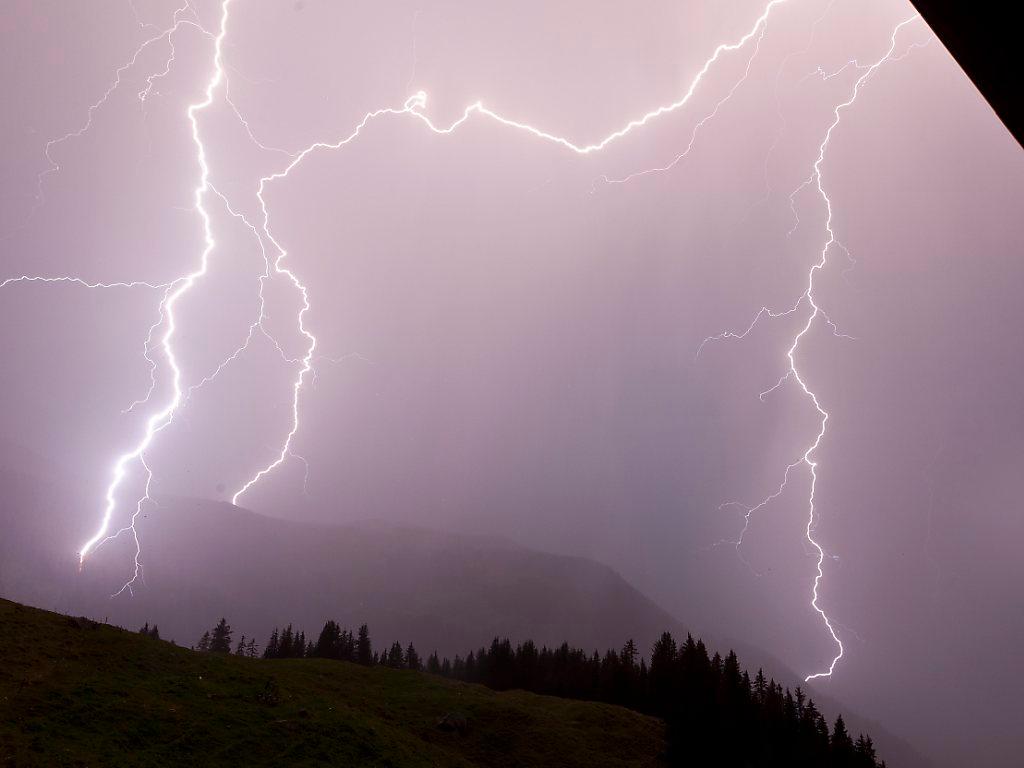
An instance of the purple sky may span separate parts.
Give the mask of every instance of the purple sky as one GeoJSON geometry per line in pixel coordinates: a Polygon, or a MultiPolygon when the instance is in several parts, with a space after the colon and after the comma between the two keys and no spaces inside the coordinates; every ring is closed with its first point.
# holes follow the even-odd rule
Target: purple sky
{"type": "MultiPolygon", "coordinates": [[[[310,295],[306,325],[319,341],[303,391],[293,457],[247,492],[239,503],[269,515],[324,520],[383,519],[508,536],[525,544],[604,560],[691,626],[759,644],[803,674],[829,666],[834,644],[809,602],[817,555],[805,538],[809,472],[797,466],[784,493],[754,516],[738,554],[742,512],[722,502],[755,503],[773,492],[818,431],[817,413],[794,379],[759,399],[787,370],[786,349],[807,319],[806,308],[695,352],[706,336],[745,329],[760,308],[791,308],[825,242],[825,207],[813,184],[789,198],[811,174],[825,131],[863,69],[886,52],[894,26],[914,13],[903,0],[788,1],[773,8],[763,35],[716,60],[688,103],[587,157],[477,114],[451,135],[437,135],[410,115],[381,116],[339,151],[315,151],[265,191],[271,229],[310,295]],[[670,163],[693,138],[692,151],[670,170],[611,185],[602,181],[670,163]]],[[[834,676],[820,685],[928,749],[940,764],[999,764],[1020,745],[1018,691],[1024,686],[1020,479],[1024,464],[1024,411],[1020,406],[1024,155],[949,55],[919,20],[900,31],[895,57],[877,69],[833,132],[821,167],[838,242],[815,281],[815,298],[847,340],[819,320],[800,343],[798,369],[831,416],[818,461],[816,538],[826,550],[821,601],[847,648],[834,676]]],[[[231,99],[261,143],[291,152],[347,137],[369,111],[402,105],[418,88],[430,93],[423,115],[448,126],[473,102],[580,144],[595,142],[652,109],[679,99],[719,43],[741,40],[765,8],[760,2],[516,3],[397,2],[386,4],[232,1],[222,55],[231,99]]],[[[56,164],[34,198],[47,141],[78,130],[139,43],[171,24],[175,1],[81,4],[16,0],[3,22],[3,274],[165,282],[198,266],[204,235],[191,198],[200,176],[186,108],[203,100],[214,44],[191,24],[174,33],[175,62],[142,103],[137,95],[168,60],[167,42],[147,46],[82,132],[51,148],[56,164]]],[[[18,283],[0,293],[0,429],[8,441],[49,457],[82,480],[83,514],[98,523],[113,460],[137,443],[147,417],[171,396],[164,365],[150,404],[122,413],[149,385],[142,343],[157,317],[161,291],[18,283]]],[[[298,369],[258,333],[248,349],[190,399],[146,454],[157,492],[225,499],[278,453],[291,424],[291,384],[298,369]]],[[[177,303],[175,344],[186,388],[206,377],[243,342],[256,315],[264,258],[255,235],[212,194],[205,198],[216,240],[208,274],[177,303]]],[[[259,225],[258,181],[290,164],[285,152],[258,149],[226,101],[223,82],[198,120],[214,187],[259,225]]],[[[266,283],[267,329],[293,359],[306,351],[294,321],[301,297],[280,277],[266,283]]],[[[116,524],[123,524],[142,475],[134,468],[120,495],[116,524]]],[[[218,32],[220,3],[193,2],[206,29],[218,32]]]]}

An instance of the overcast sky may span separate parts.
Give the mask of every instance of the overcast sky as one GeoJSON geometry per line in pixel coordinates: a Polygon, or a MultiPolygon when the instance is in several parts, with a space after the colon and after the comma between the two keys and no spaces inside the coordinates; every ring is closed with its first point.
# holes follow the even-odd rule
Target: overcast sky
{"type": "MultiPolygon", "coordinates": [[[[806,540],[808,467],[794,467],[785,491],[753,516],[739,552],[742,508],[771,495],[817,434],[818,414],[793,378],[760,399],[787,371],[786,349],[808,318],[808,306],[697,351],[705,337],[745,330],[760,308],[793,307],[826,240],[824,202],[810,178],[825,132],[866,66],[885,55],[895,26],[915,13],[904,0],[781,2],[741,49],[721,53],[687,103],[587,157],[477,113],[447,136],[406,114],[376,117],[344,148],[314,151],[264,190],[271,230],[310,295],[306,325],[319,342],[303,387],[293,455],[239,500],[266,515],[323,520],[389,519],[432,527],[502,534],[531,546],[593,557],[611,565],[690,626],[765,647],[803,675],[828,667],[835,645],[809,601],[817,554],[806,540]],[[673,161],[693,146],[670,170],[607,183],[673,161]]],[[[1002,764],[1019,744],[1024,616],[1020,480],[1024,466],[1024,410],[1020,407],[1024,155],[940,43],[919,20],[900,29],[893,58],[876,70],[832,133],[821,168],[838,241],[816,279],[815,298],[842,335],[819,319],[801,342],[796,363],[831,418],[818,452],[816,537],[826,552],[820,598],[847,650],[832,679],[819,684],[950,764],[1002,764]]],[[[258,183],[312,143],[344,140],[369,111],[401,107],[420,88],[429,95],[422,114],[447,127],[478,99],[494,112],[582,145],[598,141],[654,108],[679,100],[719,44],[742,40],[765,9],[759,2],[351,2],[232,0],[222,53],[226,77],[197,119],[214,187],[259,226],[258,183]]],[[[72,274],[89,281],[168,281],[198,266],[204,235],[192,198],[200,173],[186,108],[201,101],[213,67],[213,39],[184,22],[173,35],[175,60],[142,101],[138,95],[169,60],[166,39],[146,47],[100,107],[90,111],[140,44],[172,24],[175,2],[16,2],[3,15],[2,276],[72,274]]],[[[113,460],[138,442],[147,417],[172,395],[162,362],[150,403],[122,413],[150,383],[142,349],[163,292],[17,282],[0,293],[0,429],[8,441],[45,456],[80,480],[84,513],[98,523],[113,460]]],[[[306,344],[295,323],[302,296],[281,276],[267,281],[265,334],[187,401],[147,453],[156,492],[226,499],[278,453],[291,425],[291,386],[306,344]]],[[[212,193],[205,197],[216,242],[208,273],[177,303],[175,345],[186,388],[202,380],[243,343],[259,311],[260,239],[212,193]]],[[[220,4],[192,2],[208,32],[219,32],[220,4]]],[[[141,476],[134,464],[117,515],[126,515],[141,476]]]]}

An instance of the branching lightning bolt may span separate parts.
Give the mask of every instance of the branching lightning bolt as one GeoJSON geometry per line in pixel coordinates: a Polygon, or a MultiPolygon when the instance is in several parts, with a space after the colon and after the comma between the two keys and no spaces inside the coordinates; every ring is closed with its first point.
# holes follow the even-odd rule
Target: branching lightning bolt
{"type": "MultiPolygon", "coordinates": [[[[820,317],[838,334],[836,327],[816,302],[814,291],[815,275],[826,266],[829,250],[835,245],[840,248],[833,227],[833,206],[823,184],[822,167],[830,141],[844,111],[853,105],[865,83],[885,62],[903,57],[893,57],[900,30],[921,17],[916,15],[897,24],[891,34],[889,46],[884,55],[870,65],[861,65],[855,61],[849,62],[834,75],[852,66],[861,73],[853,86],[849,98],[834,108],[832,120],[819,147],[811,175],[791,196],[791,206],[795,209],[792,199],[801,189],[813,184],[825,206],[826,213],[824,225],[825,238],[818,259],[809,269],[806,289],[790,309],[778,312],[762,307],[747,328],[741,332],[725,332],[704,340],[698,348],[698,354],[708,342],[720,339],[741,339],[749,335],[764,317],[775,318],[793,314],[804,304],[810,310],[803,325],[793,338],[786,354],[789,366],[776,384],[758,395],[761,399],[788,380],[794,380],[820,416],[819,428],[812,442],[797,461],[787,466],[781,483],[775,491],[754,506],[745,507],[745,522],[739,538],[734,543],[738,550],[749,527],[751,516],[782,495],[788,483],[791,471],[801,464],[807,465],[810,475],[810,487],[807,501],[808,511],[804,535],[816,554],[816,574],[812,584],[810,606],[821,618],[837,650],[826,670],[807,675],[805,681],[831,676],[845,649],[836,629],[836,624],[821,606],[819,590],[824,574],[825,550],[813,535],[818,516],[815,504],[818,464],[814,457],[825,435],[829,414],[823,407],[816,393],[808,386],[797,365],[796,356],[802,340],[820,317]]],[[[722,507],[737,504],[730,501],[722,507]]]]}
{"type": "MultiPolygon", "coordinates": [[[[44,203],[44,185],[47,177],[60,171],[61,167],[52,155],[53,150],[71,139],[80,138],[89,131],[93,124],[95,114],[105,105],[112,95],[120,86],[124,75],[134,67],[140,56],[152,46],[162,41],[167,41],[170,51],[163,72],[158,75],[150,75],[147,79],[147,87],[137,95],[144,102],[152,89],[154,81],[168,72],[175,55],[173,36],[182,26],[195,28],[204,34],[208,34],[195,17],[194,12],[187,1],[174,11],[171,25],[144,40],[133,52],[127,61],[116,70],[114,79],[98,100],[88,107],[85,121],[77,128],[47,142],[43,151],[47,166],[36,178],[36,188],[33,205],[22,225],[27,225],[44,203]],[[185,18],[188,14],[192,15],[193,19],[185,18]]],[[[155,28],[150,24],[144,24],[139,20],[140,29],[155,28]]],[[[133,4],[131,9],[138,21],[138,14],[133,4]]]]}
{"type": "MultiPolygon", "coordinates": [[[[737,41],[718,45],[691,81],[683,95],[673,102],[658,107],[633,120],[594,143],[580,144],[532,125],[502,116],[478,101],[466,107],[461,115],[448,126],[439,126],[423,112],[427,103],[427,92],[419,91],[409,98],[401,108],[381,108],[367,113],[351,133],[336,142],[316,142],[295,155],[285,169],[260,179],[257,195],[263,217],[262,235],[279,251],[274,266],[275,271],[290,280],[301,295],[302,305],[298,315],[299,330],[308,342],[297,376],[293,383],[292,425],[277,456],[242,485],[232,498],[234,505],[255,484],[285,461],[292,453],[292,442],[300,426],[299,401],[305,378],[311,371],[317,340],[303,322],[310,307],[308,289],[292,271],[282,265],[288,253],[270,232],[269,215],[264,195],[268,183],[284,178],[310,154],[320,150],[338,150],[356,140],[371,121],[386,116],[409,116],[418,119],[431,132],[441,135],[452,134],[476,114],[539,139],[553,143],[578,155],[587,155],[595,153],[658,118],[683,108],[690,100],[713,65],[723,54],[743,48],[753,38],[760,44],[771,10],[787,0],[771,0],[750,30],[737,41]]],[[[713,112],[698,123],[693,132],[694,138],[701,127],[714,116],[749,74],[750,64],[757,52],[756,45],[742,78],[715,107],[713,112]]],[[[685,153],[670,164],[675,165],[685,153]]]]}
{"type": "Polygon", "coordinates": [[[71,276],[58,276],[50,277],[23,275],[18,277],[8,278],[0,282],[0,288],[17,283],[67,283],[93,289],[100,288],[127,288],[144,287],[152,289],[166,289],[169,283],[153,283],[145,281],[111,282],[90,282],[82,278],[71,276]]]}
{"type": "Polygon", "coordinates": [[[206,86],[204,99],[188,107],[187,111],[200,170],[200,181],[194,192],[194,206],[202,221],[205,246],[201,254],[199,267],[169,285],[161,302],[161,323],[167,326],[160,340],[164,359],[171,370],[172,395],[163,408],[148,417],[142,438],[130,451],[118,457],[114,466],[112,479],[105,493],[106,504],[99,529],[79,550],[79,564],[84,564],[86,557],[97,547],[126,530],[131,531],[136,543],[135,570],[133,576],[120,591],[129,590],[141,571],[140,552],[135,522],[143,506],[150,498],[152,472],[145,460],[145,453],[158,433],[170,423],[182,399],[181,371],[176,358],[172,342],[176,327],[174,310],[177,302],[207,271],[209,258],[215,247],[210,214],[205,207],[205,199],[210,188],[209,177],[210,173],[205,148],[200,136],[198,114],[213,103],[215,92],[223,80],[222,46],[227,27],[229,0],[225,0],[222,9],[220,28],[214,42],[213,72],[206,86]],[[136,461],[140,463],[146,474],[145,492],[138,501],[129,526],[108,537],[111,520],[117,507],[117,493],[128,471],[128,465],[136,461]]]}
{"type": "MultiPolygon", "coordinates": [[[[231,498],[236,504],[242,494],[293,454],[290,445],[299,428],[299,397],[307,375],[312,370],[317,340],[305,325],[305,317],[310,308],[308,288],[283,264],[287,252],[270,233],[269,213],[263,196],[268,183],[284,177],[310,153],[320,149],[338,149],[355,140],[370,121],[386,115],[414,117],[436,135],[452,134],[476,114],[583,156],[594,153],[660,117],[685,107],[713,65],[725,54],[742,48],[754,37],[759,46],[771,11],[787,0],[771,0],[746,34],[737,41],[718,45],[679,98],[646,113],[594,143],[581,144],[529,124],[503,116],[478,101],[465,108],[461,116],[448,126],[439,126],[423,113],[428,97],[422,90],[416,93],[400,108],[383,108],[369,112],[347,137],[335,143],[318,142],[295,154],[259,143],[252,129],[230,97],[221,55],[229,0],[222,4],[221,28],[215,40],[215,72],[208,85],[206,100],[187,109],[202,175],[200,187],[196,191],[196,208],[203,220],[207,247],[203,254],[200,270],[167,284],[157,321],[150,327],[143,353],[150,370],[150,385],[146,395],[126,410],[147,403],[156,386],[156,363],[150,355],[156,330],[167,325],[161,344],[163,356],[171,368],[174,393],[169,406],[150,417],[142,442],[132,451],[117,459],[99,532],[80,549],[81,561],[104,539],[116,504],[114,494],[124,477],[126,464],[141,457],[157,432],[166,427],[182,400],[181,375],[170,343],[174,330],[173,307],[179,297],[204,273],[213,242],[209,216],[202,203],[207,191],[220,195],[229,211],[237,216],[225,198],[210,183],[205,148],[197,131],[196,112],[212,104],[214,89],[224,80],[224,98],[254,143],[262,149],[285,154],[292,160],[284,169],[260,179],[257,195],[263,217],[262,234],[257,233],[262,249],[264,238],[278,250],[272,270],[290,281],[303,298],[297,319],[299,331],[308,342],[293,388],[293,422],[276,459],[258,471],[231,498]]],[[[40,196],[44,177],[60,169],[49,153],[56,145],[85,133],[91,127],[93,116],[120,84],[122,76],[149,46],[165,38],[170,43],[170,54],[161,73],[149,75],[139,97],[143,102],[151,94],[155,80],[167,74],[174,58],[173,33],[185,23],[207,35],[211,34],[197,22],[180,18],[186,11],[196,15],[187,1],[174,13],[173,26],[143,41],[126,64],[117,70],[114,82],[89,109],[86,122],[80,129],[47,143],[45,151],[49,166],[38,178],[40,196]]],[[[186,391],[185,398],[212,379],[247,349],[257,329],[272,342],[286,362],[294,362],[263,326],[264,311],[262,287],[270,269],[261,279],[259,318],[250,326],[246,339],[206,377],[186,391]]],[[[693,136],[711,118],[746,78],[757,49],[756,45],[742,78],[715,107],[714,111],[696,125],[693,136]]],[[[58,277],[51,280],[68,280],[96,288],[123,284],[91,284],[75,277],[58,277]]],[[[25,276],[4,282],[52,279],[25,276]]],[[[147,283],[126,283],[122,285],[152,285],[147,283]]],[[[139,20],[140,28],[150,27],[139,20]]]]}
{"type": "MultiPolygon", "coordinates": [[[[611,178],[602,175],[602,181],[611,184],[622,184],[643,176],[670,171],[687,157],[693,148],[699,133],[706,124],[715,118],[722,107],[729,101],[749,77],[753,63],[760,50],[760,45],[767,30],[768,15],[771,9],[770,4],[751,33],[734,46],[720,46],[715,55],[724,50],[734,50],[740,47],[756,34],[753,50],[747,60],[743,75],[715,105],[712,111],[694,125],[688,143],[683,151],[665,165],[634,172],[620,178],[611,178]]],[[[707,71],[714,58],[707,62],[701,74],[707,71]]],[[[691,95],[696,86],[696,80],[690,91],[691,95]]]]}
{"type": "MultiPolygon", "coordinates": [[[[128,532],[135,542],[134,573],[117,594],[128,590],[142,575],[141,550],[136,522],[146,504],[151,502],[152,473],[145,452],[188,399],[244,353],[259,333],[274,346],[286,364],[299,366],[292,384],[292,417],[290,427],[273,459],[247,479],[232,496],[233,503],[289,458],[302,462],[305,468],[304,489],[309,476],[309,463],[292,449],[300,427],[300,397],[310,373],[315,381],[318,341],[305,322],[311,306],[309,289],[287,265],[288,250],[272,234],[271,215],[265,196],[269,184],[282,179],[314,152],[338,150],[354,142],[371,122],[384,118],[413,119],[436,135],[452,135],[475,115],[582,156],[594,154],[655,120],[684,108],[714,65],[724,56],[752,44],[742,75],[715,104],[711,112],[696,121],[684,150],[664,166],[637,171],[620,178],[601,177],[606,183],[623,183],[645,175],[671,170],[689,154],[701,129],[712,120],[747,80],[765,34],[771,12],[787,0],[770,0],[749,30],[735,42],[718,44],[679,98],[647,112],[593,143],[582,143],[505,116],[476,101],[449,125],[438,125],[426,114],[427,94],[418,90],[399,107],[386,107],[367,112],[353,130],[336,142],[318,142],[295,152],[263,144],[232,99],[222,54],[231,0],[223,0],[216,36],[203,27],[188,0],[174,12],[171,26],[161,30],[136,18],[141,30],[156,30],[115,73],[114,82],[90,108],[82,127],[46,143],[44,153],[48,166],[37,178],[36,204],[28,218],[42,205],[44,180],[61,169],[51,153],[57,146],[90,130],[95,112],[105,104],[146,48],[166,39],[170,51],[162,71],[147,76],[138,97],[143,103],[153,94],[156,81],[168,74],[175,58],[174,33],[186,25],[213,39],[213,62],[202,100],[186,108],[200,173],[193,206],[203,224],[204,246],[196,269],[167,283],[141,281],[93,282],[74,276],[19,276],[0,281],[0,288],[19,283],[69,283],[88,288],[145,288],[163,291],[156,320],[149,328],[143,353],[150,370],[150,385],[146,395],[127,410],[148,404],[157,386],[155,349],[170,372],[171,395],[161,407],[147,416],[140,440],[115,461],[98,530],[79,550],[80,565],[103,544],[128,532]],[[207,203],[211,195],[219,199],[229,214],[242,220],[255,236],[266,266],[259,279],[259,311],[240,344],[208,374],[186,388],[174,348],[176,302],[205,275],[216,244],[207,203]],[[287,165],[259,179],[256,191],[261,220],[258,226],[249,222],[211,182],[206,148],[199,132],[198,115],[213,104],[218,91],[253,143],[262,150],[285,156],[287,165]],[[276,276],[289,282],[302,300],[295,323],[306,344],[300,357],[289,356],[266,327],[265,283],[276,276]],[[110,534],[123,482],[137,461],[146,480],[127,525],[110,534]]],[[[789,309],[777,311],[762,306],[746,330],[718,334],[702,341],[696,355],[712,340],[746,338],[762,320],[808,313],[787,351],[788,368],[773,386],[759,394],[761,399],[793,379],[819,415],[819,431],[801,456],[787,466],[779,487],[755,505],[734,504],[744,510],[744,527],[734,544],[738,553],[753,515],[783,495],[793,470],[805,464],[811,476],[805,537],[818,557],[810,605],[820,616],[838,649],[827,670],[806,676],[806,680],[830,676],[845,652],[834,622],[818,603],[825,551],[815,538],[817,466],[814,456],[825,435],[829,415],[806,382],[796,363],[801,340],[818,322],[825,322],[836,336],[844,336],[816,301],[813,284],[833,245],[845,251],[832,229],[832,205],[822,181],[822,166],[834,129],[839,125],[842,113],[854,103],[863,85],[882,64],[894,58],[897,34],[917,16],[896,25],[886,54],[869,66],[853,60],[834,72],[819,70],[808,75],[831,79],[852,68],[859,74],[848,100],[836,106],[809,177],[790,197],[790,204],[799,227],[795,194],[812,185],[826,206],[825,237],[818,261],[809,268],[806,288],[789,309]]]]}

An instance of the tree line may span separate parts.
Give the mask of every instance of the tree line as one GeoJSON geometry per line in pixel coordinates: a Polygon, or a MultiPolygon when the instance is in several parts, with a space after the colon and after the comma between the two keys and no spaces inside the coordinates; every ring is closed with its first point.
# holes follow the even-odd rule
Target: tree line
{"type": "Polygon", "coordinates": [[[885,768],[885,761],[879,762],[870,736],[852,737],[840,715],[831,728],[814,703],[799,686],[791,691],[758,671],[752,679],[732,650],[724,658],[688,634],[680,645],[667,631],[652,645],[648,662],[631,639],[621,649],[590,653],[565,643],[555,648],[539,647],[531,640],[513,646],[509,639],[495,638],[490,645],[450,659],[433,652],[424,661],[412,643],[404,647],[398,641],[378,652],[373,650],[367,624],[352,632],[329,619],[315,640],[290,626],[274,630],[260,654],[253,640],[242,637],[232,650],[232,630],[223,617],[213,629],[204,634],[195,650],[269,659],[300,658],[325,658],[372,666],[421,671],[498,690],[520,689],[541,694],[620,705],[666,721],[669,763],[688,766],[698,759],[720,766],[783,766],[799,768],[885,768]]]}

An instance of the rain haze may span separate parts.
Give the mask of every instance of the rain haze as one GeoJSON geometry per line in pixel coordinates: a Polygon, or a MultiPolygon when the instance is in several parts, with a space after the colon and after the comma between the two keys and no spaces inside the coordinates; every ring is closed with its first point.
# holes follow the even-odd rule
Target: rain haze
{"type": "MultiPolygon", "coordinates": [[[[222,76],[194,123],[205,153],[210,244],[205,271],[174,305],[173,347],[183,396],[143,454],[153,482],[137,526],[143,565],[176,498],[232,502],[267,517],[322,524],[377,524],[499,539],[511,545],[603,562],[690,630],[755,647],[803,677],[828,670],[839,649],[811,598],[822,547],[819,603],[844,647],[833,673],[808,687],[882,723],[936,766],[1011,764],[1021,749],[1024,625],[1022,343],[1024,153],[943,46],[905,0],[796,0],[765,2],[353,2],[231,0],[221,43],[222,76]],[[822,425],[808,388],[829,415],[815,462],[813,541],[808,538],[812,472],[803,458],[822,425]],[[689,93],[691,97],[592,152],[578,152],[689,93]],[[293,438],[293,390],[304,361],[293,438]]],[[[11,541],[38,538],[72,558],[100,527],[115,461],[140,443],[150,418],[174,398],[172,369],[163,353],[165,285],[200,268],[206,244],[195,193],[203,178],[188,108],[205,100],[223,15],[219,1],[66,3],[17,0],[4,11],[0,278],[74,276],[88,283],[145,282],[151,286],[91,288],[73,282],[11,281],[0,288],[0,468],[73,490],[76,504],[57,521],[28,506],[4,511],[11,541]]],[[[112,577],[90,583],[104,601],[132,576],[135,545],[130,532],[92,553],[112,577]]],[[[115,494],[110,533],[129,524],[147,474],[134,460],[115,494]]],[[[0,548],[2,596],[33,602],[8,549],[0,548]]],[[[113,604],[159,589],[159,572],[149,571],[113,604]]]]}

